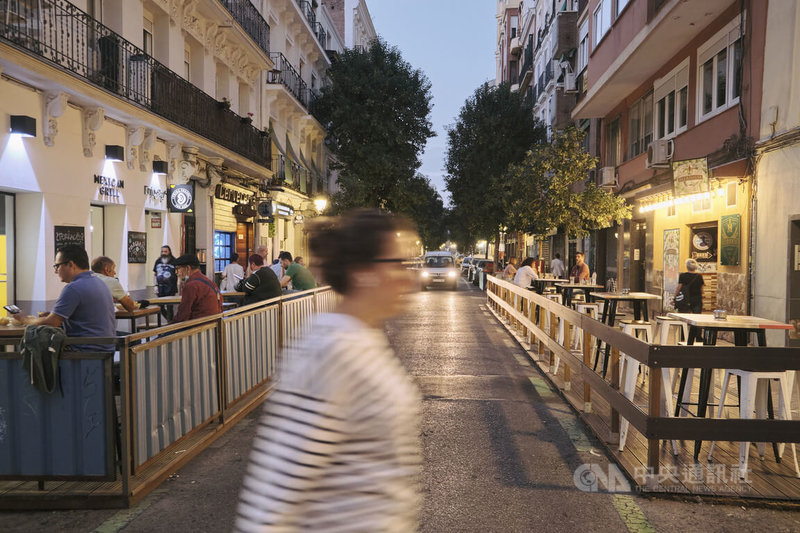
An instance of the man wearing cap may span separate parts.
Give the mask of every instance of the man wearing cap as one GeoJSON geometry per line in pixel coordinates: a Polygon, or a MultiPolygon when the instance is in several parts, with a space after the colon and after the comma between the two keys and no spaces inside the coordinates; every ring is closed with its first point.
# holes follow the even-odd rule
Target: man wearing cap
{"type": "Polygon", "coordinates": [[[176,323],[221,313],[222,309],[222,298],[215,284],[200,271],[198,258],[192,254],[184,254],[176,259],[174,263],[178,277],[185,280],[181,295],[181,300],[176,313],[171,323],[176,323]]]}

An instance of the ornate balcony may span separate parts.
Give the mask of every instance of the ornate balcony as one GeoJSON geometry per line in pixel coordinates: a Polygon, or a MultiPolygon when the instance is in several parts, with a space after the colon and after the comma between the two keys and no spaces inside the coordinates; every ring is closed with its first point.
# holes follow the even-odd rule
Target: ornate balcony
{"type": "Polygon", "coordinates": [[[271,53],[270,57],[275,65],[275,69],[268,74],[267,81],[271,84],[281,84],[300,102],[302,106],[308,109],[308,90],[307,85],[285,56],[281,53],[271,53]]]}
{"type": "Polygon", "coordinates": [[[221,3],[254,41],[267,55],[269,55],[270,27],[255,7],[250,0],[220,0],[221,3]]]}
{"type": "Polygon", "coordinates": [[[211,141],[266,167],[270,161],[270,144],[266,136],[229,108],[160,63],[67,0],[48,0],[47,4],[19,2],[17,15],[0,20],[0,41],[24,50],[36,58],[59,68],[112,94],[116,97],[158,115],[211,141]]]}

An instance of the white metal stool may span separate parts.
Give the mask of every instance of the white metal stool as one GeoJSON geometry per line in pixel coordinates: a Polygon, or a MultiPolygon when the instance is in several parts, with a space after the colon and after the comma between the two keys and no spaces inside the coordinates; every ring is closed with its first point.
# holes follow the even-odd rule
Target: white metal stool
{"type": "MultiPolygon", "coordinates": [[[[598,320],[600,315],[599,312],[599,304],[595,303],[576,302],[574,305],[576,311],[583,314],[587,314],[592,318],[598,320]]],[[[583,348],[583,333],[581,328],[576,328],[576,333],[573,338],[572,349],[579,350],[583,348]]]]}
{"type": "Polygon", "coordinates": [[[654,340],[658,339],[658,344],[663,345],[667,345],[671,328],[680,328],[676,332],[676,345],[679,340],[687,341],[688,337],[689,325],[685,322],[672,319],[666,316],[657,316],[656,319],[655,335],[654,340]],[[679,338],[682,334],[682,339],[679,338]]]}
{"type": "MultiPolygon", "coordinates": [[[[734,369],[725,370],[717,417],[721,418],[724,411],[724,402],[731,377],[738,376],[741,382],[740,397],[740,418],[744,419],[761,418],[765,417],[767,404],[768,380],[779,380],[779,395],[778,418],[784,420],[791,420],[791,400],[792,392],[791,375],[787,372],[758,372],[734,369]]],[[[739,457],[739,478],[746,478],[749,455],[749,448],[750,442],[741,442],[739,457]]],[[[800,479],[800,466],[797,461],[796,446],[792,443],[792,455],[794,460],[796,476],[800,479]]],[[[765,443],[761,442],[757,444],[759,455],[763,460],[765,453],[765,443]]],[[[711,461],[716,442],[712,442],[707,460],[711,461]]]]}

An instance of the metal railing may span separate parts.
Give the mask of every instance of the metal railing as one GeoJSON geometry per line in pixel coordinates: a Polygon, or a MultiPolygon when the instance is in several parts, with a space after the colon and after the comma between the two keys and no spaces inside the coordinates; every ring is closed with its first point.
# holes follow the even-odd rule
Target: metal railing
{"type": "Polygon", "coordinates": [[[272,163],[273,177],[268,186],[289,188],[298,192],[305,194],[309,194],[310,184],[310,172],[301,165],[281,155],[273,156],[272,163]]]}
{"type": "MultiPolygon", "coordinates": [[[[53,493],[45,490],[44,482],[84,480],[98,485],[76,484],[73,490],[83,494],[97,490],[99,498],[118,498],[117,502],[127,503],[146,484],[155,489],[163,473],[208,446],[222,427],[240,419],[264,398],[277,369],[280,350],[293,344],[301,333],[308,331],[313,314],[332,311],[341,298],[326,286],[236,308],[220,314],[111,339],[93,339],[93,343],[114,343],[119,354],[119,414],[113,397],[114,383],[112,368],[115,353],[64,352],[59,363],[62,393],[44,394],[34,389],[26,372],[20,368],[19,337],[0,337],[0,347],[12,349],[0,353],[0,411],[12,415],[3,419],[6,438],[0,440],[0,480],[39,481],[42,507],[53,506],[53,493]],[[194,440],[189,447],[185,443],[191,435],[194,440]]],[[[0,508],[7,509],[15,506],[14,491],[0,486],[0,508]]],[[[64,490],[63,499],[74,501],[76,493],[64,490]]],[[[67,339],[68,343],[87,343],[85,339],[67,339]]]]}
{"type": "Polygon", "coordinates": [[[325,29],[321,23],[315,22],[312,27],[315,34],[319,42],[323,49],[327,49],[327,33],[325,29]]]}
{"type": "Polygon", "coordinates": [[[297,0],[297,3],[301,11],[313,29],[313,27],[316,22],[316,14],[313,8],[311,3],[307,0],[297,0]]]}
{"type": "Polygon", "coordinates": [[[45,7],[39,8],[40,3],[18,3],[20,11],[16,16],[0,19],[0,39],[19,48],[107,91],[119,98],[142,107],[206,138],[263,166],[267,165],[270,159],[270,144],[265,136],[245,119],[230,110],[227,105],[216,100],[66,0],[50,0],[45,7]]]}
{"type": "Polygon", "coordinates": [[[298,72],[281,52],[270,54],[270,57],[275,65],[275,69],[268,74],[267,82],[271,84],[281,84],[308,110],[308,96],[307,85],[298,72]]]}
{"type": "Polygon", "coordinates": [[[571,387],[572,379],[579,378],[583,382],[582,395],[576,407],[586,413],[593,412],[592,396],[599,394],[610,406],[610,434],[598,435],[605,440],[618,438],[621,418],[625,419],[646,438],[648,483],[654,482],[659,474],[660,447],[662,440],[675,439],[711,441],[762,442],[768,434],[768,440],[775,442],[800,442],[800,421],[692,418],[678,418],[661,415],[662,391],[662,373],[670,369],[693,368],[715,369],[740,368],[766,372],[800,370],[800,361],[797,348],[774,347],[674,346],[649,344],[589,316],[573,310],[534,292],[494,277],[487,277],[487,304],[497,316],[510,321],[512,329],[518,331],[536,353],[534,358],[550,357],[543,362],[553,372],[556,357],[563,365],[564,390],[581,391],[571,387]],[[620,391],[620,358],[623,354],[648,367],[649,371],[642,370],[641,375],[646,376],[647,404],[643,410],[620,391]],[[610,382],[595,371],[591,361],[595,348],[601,340],[610,347],[610,382]],[[582,350],[576,353],[571,350],[573,327],[583,336],[582,350]],[[560,343],[557,339],[558,322],[562,322],[565,333],[560,343]]]}
{"type": "Polygon", "coordinates": [[[245,31],[266,54],[269,55],[270,27],[250,0],[219,0],[222,4],[245,31]]]}

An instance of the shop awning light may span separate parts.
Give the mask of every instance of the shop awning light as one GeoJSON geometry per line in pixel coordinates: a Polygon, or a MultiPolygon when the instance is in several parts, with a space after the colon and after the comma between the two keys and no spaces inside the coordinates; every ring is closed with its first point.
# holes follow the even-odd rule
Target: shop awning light
{"type": "Polygon", "coordinates": [[[119,145],[106,145],[105,150],[105,159],[113,161],[124,161],[124,147],[119,145]]]}
{"type": "Polygon", "coordinates": [[[152,163],[152,169],[154,174],[162,174],[166,175],[168,172],[168,162],[164,161],[154,160],[152,163]]]}
{"type": "Polygon", "coordinates": [[[26,137],[36,137],[36,119],[32,117],[23,115],[10,115],[10,133],[26,137]]]}

